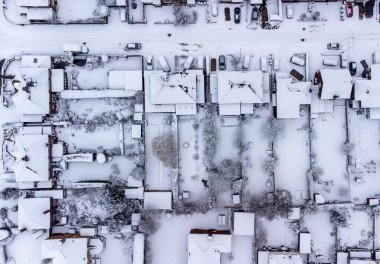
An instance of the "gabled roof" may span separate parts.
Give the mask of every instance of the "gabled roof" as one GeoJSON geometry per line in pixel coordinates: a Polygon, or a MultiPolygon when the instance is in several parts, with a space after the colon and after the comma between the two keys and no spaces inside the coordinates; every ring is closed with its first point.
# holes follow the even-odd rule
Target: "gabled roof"
{"type": "Polygon", "coordinates": [[[371,108],[380,107],[380,64],[372,64],[371,67],[371,80],[365,79],[361,79],[355,80],[355,90],[354,95],[354,99],[361,102],[361,107],[366,108],[371,108]]]}
{"type": "Polygon", "coordinates": [[[150,74],[150,82],[151,104],[195,104],[197,99],[196,96],[196,86],[197,82],[196,78],[196,74],[191,73],[176,73],[172,74],[160,72],[150,74]]]}
{"type": "Polygon", "coordinates": [[[321,69],[320,72],[322,78],[323,86],[321,95],[321,99],[349,99],[351,95],[352,87],[352,78],[348,69],[321,69]]]}
{"type": "Polygon", "coordinates": [[[218,74],[218,103],[221,104],[251,103],[264,103],[264,98],[263,75],[261,71],[248,71],[244,72],[232,71],[220,71],[218,74]]]}
{"type": "Polygon", "coordinates": [[[220,264],[220,253],[232,253],[232,238],[231,234],[214,234],[210,235],[208,234],[204,234],[190,233],[188,240],[188,264],[220,264]]]}
{"type": "Polygon", "coordinates": [[[276,81],[277,87],[276,85],[277,113],[277,118],[299,118],[300,105],[311,105],[311,92],[310,90],[311,86],[311,82],[298,82],[292,83],[292,78],[277,78],[276,81]]]}
{"type": "Polygon", "coordinates": [[[51,225],[51,214],[49,210],[51,209],[51,198],[29,198],[27,199],[18,199],[18,229],[20,230],[25,228],[29,230],[42,229],[49,229],[51,225]]]}
{"type": "Polygon", "coordinates": [[[13,83],[14,87],[18,90],[16,94],[11,98],[16,106],[18,113],[23,114],[29,115],[36,114],[44,115],[49,114],[50,110],[50,84],[49,69],[45,68],[20,68],[16,73],[13,83]]]}
{"type": "Polygon", "coordinates": [[[49,239],[42,241],[41,246],[41,259],[52,259],[52,264],[88,264],[88,248],[89,238],[66,238],[64,239],[49,239]]]}
{"type": "Polygon", "coordinates": [[[16,135],[14,148],[12,154],[16,159],[13,166],[17,182],[36,181],[49,181],[49,152],[48,145],[49,141],[47,135],[16,135]]]}

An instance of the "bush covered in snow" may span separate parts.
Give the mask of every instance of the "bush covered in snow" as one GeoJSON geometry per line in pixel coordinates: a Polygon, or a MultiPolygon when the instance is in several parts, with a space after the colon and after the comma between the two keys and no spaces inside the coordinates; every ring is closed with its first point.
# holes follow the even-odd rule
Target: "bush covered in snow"
{"type": "Polygon", "coordinates": [[[173,133],[172,133],[161,136],[155,137],[152,142],[152,145],[153,153],[159,160],[163,162],[164,166],[173,168],[177,167],[178,161],[178,145],[177,140],[174,135],[173,133]]]}
{"type": "Polygon", "coordinates": [[[286,190],[277,190],[271,193],[264,192],[260,195],[256,195],[252,196],[248,194],[244,194],[242,200],[242,207],[244,211],[250,212],[254,212],[258,215],[267,218],[268,220],[272,220],[278,217],[287,217],[290,210],[293,206],[292,200],[292,196],[290,192],[286,190]]]}
{"type": "Polygon", "coordinates": [[[18,189],[14,188],[4,188],[0,193],[0,199],[5,200],[13,199],[17,199],[18,197],[18,193],[19,193],[18,189]]]}
{"type": "Polygon", "coordinates": [[[324,170],[320,167],[314,167],[310,169],[307,172],[307,176],[308,178],[314,180],[312,181],[319,182],[321,180],[321,176],[324,174],[324,170]]]}
{"type": "Polygon", "coordinates": [[[159,211],[151,210],[148,210],[141,212],[141,222],[139,226],[139,231],[148,235],[151,235],[157,232],[160,227],[160,224],[158,220],[159,216],[159,211]]]}
{"type": "Polygon", "coordinates": [[[145,169],[143,167],[139,166],[136,167],[132,170],[130,174],[134,179],[139,180],[143,180],[145,177],[145,169]]]}
{"type": "Polygon", "coordinates": [[[205,127],[203,133],[203,137],[205,144],[205,152],[204,150],[206,167],[208,169],[215,167],[214,161],[216,154],[217,145],[218,141],[217,132],[215,125],[217,113],[217,108],[215,104],[209,104],[205,106],[206,120],[205,127]]]}
{"type": "Polygon", "coordinates": [[[264,160],[262,164],[263,170],[267,173],[271,175],[272,174],[273,174],[278,164],[278,157],[275,155],[271,156],[269,156],[265,159],[264,160]]]}
{"type": "Polygon", "coordinates": [[[331,223],[338,227],[346,227],[348,223],[348,214],[346,210],[332,210],[330,213],[330,219],[331,223]]]}
{"type": "Polygon", "coordinates": [[[349,142],[344,142],[342,146],[342,150],[343,154],[348,155],[350,155],[352,152],[354,148],[354,144],[349,142]]]}

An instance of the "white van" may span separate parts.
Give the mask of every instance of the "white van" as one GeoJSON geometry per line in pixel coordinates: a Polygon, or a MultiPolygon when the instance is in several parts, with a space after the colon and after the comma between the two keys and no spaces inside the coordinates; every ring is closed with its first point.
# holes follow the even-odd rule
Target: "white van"
{"type": "Polygon", "coordinates": [[[89,51],[88,47],[85,46],[80,44],[63,44],[63,50],[64,52],[81,53],[87,54],[89,51]]]}
{"type": "Polygon", "coordinates": [[[197,59],[197,67],[198,69],[202,69],[203,71],[204,67],[204,57],[202,56],[198,56],[197,59]]]}
{"type": "Polygon", "coordinates": [[[286,8],[286,15],[288,19],[292,19],[293,17],[293,6],[291,5],[287,5],[286,8]]]}
{"type": "Polygon", "coordinates": [[[187,70],[190,69],[191,66],[193,62],[194,58],[193,56],[188,56],[188,57],[184,64],[184,68],[187,70]]]}
{"type": "Polygon", "coordinates": [[[267,72],[268,68],[267,63],[267,58],[265,57],[261,57],[260,60],[260,65],[261,71],[266,72],[267,72]]]}
{"type": "Polygon", "coordinates": [[[168,72],[170,71],[170,68],[164,56],[159,56],[158,59],[160,65],[163,71],[168,72]]]}
{"type": "Polygon", "coordinates": [[[126,22],[127,20],[127,15],[126,8],[121,8],[120,11],[120,18],[122,22],[126,22]]]}
{"type": "Polygon", "coordinates": [[[273,70],[278,71],[280,68],[279,59],[278,58],[274,58],[273,61],[273,70]]]}
{"type": "Polygon", "coordinates": [[[304,66],[305,64],[305,60],[297,56],[293,55],[291,58],[290,62],[299,66],[304,66]]]}
{"type": "Polygon", "coordinates": [[[323,65],[330,66],[337,66],[338,64],[338,60],[336,59],[324,59],[323,61],[323,65]]]}
{"type": "Polygon", "coordinates": [[[243,69],[248,69],[250,65],[251,55],[246,55],[244,56],[243,65],[243,69]]]}
{"type": "Polygon", "coordinates": [[[211,6],[211,12],[213,17],[217,17],[218,15],[218,3],[212,3],[211,6]]]}

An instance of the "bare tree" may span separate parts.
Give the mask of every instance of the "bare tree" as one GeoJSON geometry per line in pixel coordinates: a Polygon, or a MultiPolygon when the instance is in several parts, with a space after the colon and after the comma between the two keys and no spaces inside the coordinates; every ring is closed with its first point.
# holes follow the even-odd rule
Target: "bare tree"
{"type": "Polygon", "coordinates": [[[263,162],[262,166],[264,171],[268,173],[269,174],[273,174],[278,164],[278,159],[277,155],[272,155],[274,156],[268,156],[263,162]]]}
{"type": "Polygon", "coordinates": [[[343,154],[348,155],[350,155],[352,152],[354,148],[354,144],[349,142],[344,142],[342,146],[342,150],[343,154]]]}
{"type": "Polygon", "coordinates": [[[130,174],[134,179],[139,180],[143,180],[145,177],[145,169],[142,167],[138,166],[136,167],[132,170],[130,174]]]}
{"type": "Polygon", "coordinates": [[[265,137],[272,141],[276,141],[278,137],[284,133],[284,127],[283,123],[281,123],[276,119],[273,117],[269,117],[262,127],[262,131],[265,137]]]}
{"type": "Polygon", "coordinates": [[[157,137],[153,139],[152,144],[153,153],[157,158],[163,162],[164,166],[173,168],[177,167],[178,161],[178,149],[177,140],[174,135],[175,134],[169,133],[171,134],[166,134],[162,136],[157,137]]]}

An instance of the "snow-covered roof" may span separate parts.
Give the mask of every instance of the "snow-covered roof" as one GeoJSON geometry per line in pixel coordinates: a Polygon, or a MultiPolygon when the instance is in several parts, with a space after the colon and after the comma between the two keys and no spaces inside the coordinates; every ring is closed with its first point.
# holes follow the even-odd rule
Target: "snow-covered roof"
{"type": "Polygon", "coordinates": [[[172,208],[172,195],[171,191],[146,191],[148,192],[144,192],[144,209],[167,210],[171,210],[172,208]]]}
{"type": "Polygon", "coordinates": [[[58,239],[48,239],[41,242],[41,259],[52,259],[52,264],[88,264],[88,248],[89,238],[60,238],[58,239]]]}
{"type": "Polygon", "coordinates": [[[337,259],[336,263],[339,264],[347,264],[348,262],[348,252],[337,252],[337,259]]]}
{"type": "Polygon", "coordinates": [[[263,73],[260,71],[246,71],[242,72],[238,71],[220,71],[218,74],[218,103],[221,104],[248,103],[264,103],[263,92],[263,73]]]}
{"type": "Polygon", "coordinates": [[[109,74],[109,88],[112,89],[120,89],[138,91],[142,90],[142,72],[143,71],[140,70],[136,71],[110,71],[109,74]]]}
{"type": "Polygon", "coordinates": [[[128,199],[144,199],[144,188],[142,187],[136,187],[132,188],[129,188],[125,189],[125,197],[128,199]]]}
{"type": "Polygon", "coordinates": [[[49,153],[48,144],[49,142],[48,135],[16,135],[14,148],[12,154],[16,159],[13,166],[13,169],[15,173],[17,182],[30,181],[49,181],[49,153]]]}
{"type": "Polygon", "coordinates": [[[351,95],[352,87],[352,78],[348,69],[321,69],[320,72],[322,80],[323,86],[322,88],[321,99],[349,99],[351,95]]]}
{"type": "Polygon", "coordinates": [[[16,4],[19,6],[24,7],[46,7],[50,6],[51,2],[50,0],[16,0],[16,4]]]}
{"type": "Polygon", "coordinates": [[[355,89],[354,90],[354,99],[361,102],[361,107],[366,108],[375,108],[380,107],[380,64],[372,64],[371,67],[371,80],[365,79],[359,79],[355,80],[354,85],[355,89]]]}
{"type": "Polygon", "coordinates": [[[133,244],[133,264],[144,264],[144,258],[145,238],[144,234],[140,233],[136,233],[138,234],[135,234],[133,244]]]}
{"type": "Polygon", "coordinates": [[[52,63],[51,56],[47,55],[24,55],[22,56],[21,57],[21,67],[24,68],[49,68],[50,70],[52,63]]]}
{"type": "Polygon", "coordinates": [[[251,236],[255,236],[255,214],[253,213],[239,212],[234,212],[234,216],[233,223],[234,223],[233,232],[234,235],[251,236]]]}
{"type": "Polygon", "coordinates": [[[62,69],[52,69],[51,72],[51,91],[54,92],[62,92],[64,89],[64,70],[62,69]]]}
{"type": "Polygon", "coordinates": [[[28,115],[44,115],[49,114],[50,110],[50,78],[49,69],[45,68],[21,68],[17,70],[13,83],[14,87],[19,91],[12,97],[12,99],[15,105],[19,114],[28,115]]]}
{"type": "Polygon", "coordinates": [[[29,198],[27,199],[18,199],[18,229],[21,230],[25,228],[28,230],[43,229],[49,229],[51,226],[51,215],[50,211],[51,207],[51,198],[29,198]]]}
{"type": "Polygon", "coordinates": [[[300,105],[311,105],[311,91],[310,93],[311,83],[309,82],[296,82],[292,83],[292,78],[277,78],[276,81],[277,87],[276,93],[277,105],[277,118],[299,118],[300,114],[300,105]]]}
{"type": "Polygon", "coordinates": [[[232,238],[231,234],[214,234],[200,233],[189,233],[188,244],[188,264],[218,264],[221,262],[220,257],[221,253],[232,253],[232,238]]]}
{"type": "Polygon", "coordinates": [[[309,233],[300,233],[299,236],[299,252],[302,254],[310,254],[311,252],[311,234],[309,233]]]}
{"type": "Polygon", "coordinates": [[[142,136],[142,126],[140,125],[132,125],[132,138],[135,139],[140,139],[142,136]]]}
{"type": "Polygon", "coordinates": [[[43,21],[53,20],[54,16],[54,12],[53,8],[49,8],[41,7],[43,8],[36,7],[38,8],[32,7],[30,8],[28,8],[26,12],[26,18],[29,20],[45,20],[43,21]]]}
{"type": "Polygon", "coordinates": [[[323,100],[319,98],[318,93],[318,86],[312,86],[311,103],[310,111],[311,113],[311,117],[313,118],[317,118],[318,116],[318,114],[327,113],[333,113],[333,100],[323,100]]]}
{"type": "Polygon", "coordinates": [[[145,102],[146,112],[174,112],[178,115],[191,115],[196,114],[197,110],[196,105],[199,100],[203,99],[197,96],[197,90],[200,83],[197,78],[200,73],[191,71],[184,73],[166,73],[161,71],[145,72],[145,102]]]}

